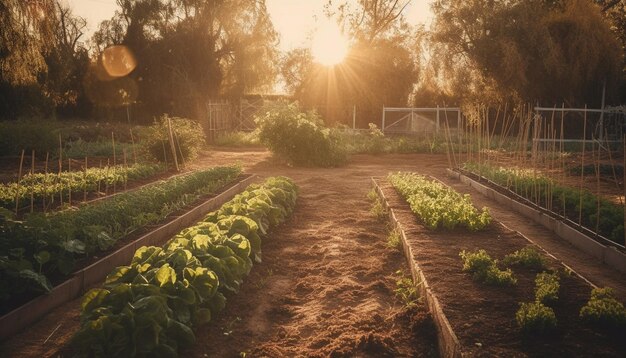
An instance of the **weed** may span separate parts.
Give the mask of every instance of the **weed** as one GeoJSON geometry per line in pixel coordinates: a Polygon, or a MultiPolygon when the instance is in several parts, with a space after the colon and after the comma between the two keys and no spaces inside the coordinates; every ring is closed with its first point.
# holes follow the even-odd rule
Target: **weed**
{"type": "Polygon", "coordinates": [[[398,229],[391,229],[389,233],[387,242],[387,246],[394,249],[401,250],[402,248],[402,238],[400,233],[398,229]]]}
{"type": "Polygon", "coordinates": [[[403,305],[406,309],[410,309],[416,307],[419,302],[420,297],[417,290],[417,286],[414,282],[412,278],[405,276],[403,272],[400,270],[395,273],[400,276],[396,283],[396,288],[394,292],[397,298],[401,301],[403,305]]]}
{"type": "Polygon", "coordinates": [[[368,192],[367,197],[372,202],[372,206],[369,211],[379,220],[382,221],[386,220],[387,216],[387,211],[377,193],[375,189],[373,189],[368,192]]]}

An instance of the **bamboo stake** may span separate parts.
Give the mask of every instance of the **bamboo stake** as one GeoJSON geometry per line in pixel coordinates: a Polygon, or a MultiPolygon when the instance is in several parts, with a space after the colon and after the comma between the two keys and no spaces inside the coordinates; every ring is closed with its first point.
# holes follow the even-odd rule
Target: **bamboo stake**
{"type": "MultiPolygon", "coordinates": [[[[102,180],[98,180],[98,185],[97,192],[98,190],[98,195],[100,195],[101,191],[101,184],[102,180]]],[[[99,162],[99,168],[101,171],[102,167],[102,159],[100,159],[99,162]]]]}
{"type": "MultiPolygon", "coordinates": [[[[33,148],[31,156],[31,175],[34,175],[35,173],[35,151],[33,148]]],[[[34,184],[31,188],[30,208],[30,212],[33,213],[34,209],[34,184]]]]}
{"type": "Polygon", "coordinates": [[[135,145],[133,132],[131,126],[130,131],[131,143],[133,151],[133,159],[135,166],[137,163],[137,158],[136,149],[135,145]]]}
{"type": "Polygon", "coordinates": [[[88,161],[87,156],[85,156],[84,163],[84,175],[83,190],[84,188],[83,202],[86,202],[87,200],[87,179],[88,161]]]}
{"type": "Polygon", "coordinates": [[[17,216],[19,209],[19,192],[21,181],[23,165],[25,150],[24,152],[24,148],[21,153],[21,157],[20,162],[18,174],[17,186],[16,195],[16,200],[15,212],[17,216]]]}
{"type": "MultiPolygon", "coordinates": [[[[585,111],[584,116],[583,140],[583,144],[581,160],[581,173],[579,189],[579,219],[578,224],[582,226],[582,190],[584,178],[584,169],[586,145],[586,130],[587,116],[587,112],[585,111]]],[[[585,104],[585,109],[586,111],[587,107],[585,104]]]]}
{"type": "MultiPolygon", "coordinates": [[[[115,172],[115,169],[117,164],[116,159],[116,148],[115,143],[114,132],[112,132],[112,137],[113,155],[113,168],[115,172]]],[[[116,182],[117,181],[113,180],[113,192],[115,195],[116,191],[116,182]]]]}
{"type": "Polygon", "coordinates": [[[176,171],[179,172],[180,170],[178,163],[177,155],[176,153],[174,141],[172,128],[171,124],[171,120],[168,116],[167,122],[168,124],[169,140],[170,144],[176,171]]]}
{"type": "MultiPolygon", "coordinates": [[[[596,236],[598,235],[600,216],[600,143],[598,142],[597,158],[594,165],[596,174],[596,190],[597,208],[596,223],[595,230],[596,236]]],[[[595,152],[595,141],[591,144],[593,144],[593,149],[595,152]]]]}
{"type": "Polygon", "coordinates": [[[623,138],[623,169],[624,167],[623,174],[623,180],[624,200],[624,229],[625,227],[624,234],[624,244],[626,247],[626,134],[624,134],[622,138],[623,138]]]}
{"type": "Polygon", "coordinates": [[[62,207],[63,203],[63,186],[61,181],[62,165],[63,167],[62,160],[62,139],[60,133],[59,135],[59,163],[58,161],[59,166],[59,170],[57,179],[60,184],[59,189],[60,204],[62,207]]]}
{"type": "MultiPolygon", "coordinates": [[[[123,165],[126,170],[127,168],[127,159],[126,150],[124,147],[123,152],[123,165]]],[[[124,176],[124,190],[127,190],[127,171],[124,176]]]]}
{"type": "MultiPolygon", "coordinates": [[[[72,186],[71,179],[70,180],[68,188],[68,196],[69,206],[72,206],[72,186]]],[[[72,159],[68,158],[68,174],[70,175],[70,179],[71,177],[71,160],[72,159]]]]}
{"type": "MultiPolygon", "coordinates": [[[[560,134],[560,159],[561,165],[561,182],[565,182],[565,170],[564,147],[564,103],[562,103],[561,119],[560,134]]],[[[565,192],[562,190],[561,195],[562,201],[563,217],[566,218],[566,213],[565,192]]]]}
{"type": "Polygon", "coordinates": [[[46,196],[47,190],[48,172],[48,168],[49,152],[47,152],[46,155],[45,165],[44,172],[44,193],[42,203],[42,209],[45,214],[46,211],[46,196]]]}

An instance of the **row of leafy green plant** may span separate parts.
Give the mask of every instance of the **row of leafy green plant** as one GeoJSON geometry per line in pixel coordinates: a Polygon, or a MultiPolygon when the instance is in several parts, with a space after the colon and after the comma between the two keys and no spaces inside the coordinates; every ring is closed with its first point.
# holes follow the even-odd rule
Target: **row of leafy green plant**
{"type": "Polygon", "coordinates": [[[468,194],[462,195],[450,188],[434,180],[429,180],[425,177],[413,173],[399,172],[388,175],[389,180],[402,197],[409,203],[412,210],[422,221],[426,226],[432,229],[442,228],[452,229],[458,226],[464,227],[470,230],[480,230],[486,227],[491,221],[491,217],[486,206],[480,212],[474,207],[468,194]]]}
{"type": "Polygon", "coordinates": [[[51,201],[60,200],[62,196],[67,196],[71,193],[90,193],[103,190],[108,186],[121,185],[131,181],[147,178],[153,176],[162,170],[162,166],[155,164],[136,164],[129,166],[106,166],[102,168],[90,168],[86,170],[55,173],[28,173],[17,182],[0,184],[0,206],[11,209],[16,208],[16,201],[22,206],[32,199],[37,202],[45,199],[51,201]]]}
{"type": "Polygon", "coordinates": [[[76,208],[46,214],[36,213],[28,215],[21,221],[15,220],[13,213],[5,209],[0,210],[0,302],[3,312],[35,294],[51,290],[50,278],[59,278],[69,274],[74,268],[77,260],[92,256],[97,252],[107,250],[120,239],[147,225],[157,223],[173,212],[195,201],[200,196],[212,193],[235,179],[242,172],[239,167],[231,166],[199,171],[161,181],[96,202],[76,208]]]}
{"type": "Polygon", "coordinates": [[[139,247],[129,265],[116,268],[108,275],[103,288],[92,289],[82,298],[81,327],[72,340],[72,345],[78,356],[126,357],[141,356],[177,356],[180,348],[187,348],[195,342],[193,328],[208,322],[225,307],[226,300],[225,293],[236,293],[254,263],[261,261],[261,238],[266,236],[270,228],[280,224],[291,214],[296,202],[297,188],[290,179],[282,177],[268,178],[262,185],[252,185],[218,210],[209,214],[199,223],[182,231],[162,247],[139,247]]]}
{"type": "Polygon", "coordinates": [[[597,231],[601,235],[615,242],[622,243],[624,236],[624,207],[597,196],[585,189],[581,190],[556,183],[553,179],[530,171],[513,168],[506,168],[474,163],[466,163],[464,169],[483,177],[525,198],[568,218],[576,223],[581,219],[581,224],[593,231],[597,231]]]}
{"type": "MultiPolygon", "coordinates": [[[[531,247],[527,247],[507,255],[502,261],[507,268],[503,270],[498,267],[498,260],[494,259],[483,249],[471,252],[463,250],[459,254],[463,261],[463,271],[471,273],[474,280],[484,284],[498,286],[508,286],[515,285],[517,281],[510,267],[518,266],[542,271],[535,276],[535,300],[531,302],[522,302],[515,316],[518,325],[524,334],[539,334],[554,330],[557,326],[557,318],[553,308],[558,304],[560,288],[560,273],[545,271],[547,265],[541,254],[531,247]]],[[[602,329],[626,329],[626,310],[621,302],[617,300],[611,288],[594,288],[591,292],[591,296],[588,302],[580,310],[579,317],[585,322],[602,329]]]]}

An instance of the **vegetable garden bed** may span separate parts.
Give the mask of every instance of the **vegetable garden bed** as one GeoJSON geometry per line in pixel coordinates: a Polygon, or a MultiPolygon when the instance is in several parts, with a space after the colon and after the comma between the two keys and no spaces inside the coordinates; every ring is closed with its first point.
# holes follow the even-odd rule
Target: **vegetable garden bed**
{"type": "Polygon", "coordinates": [[[626,274],[626,254],[622,245],[595,235],[589,230],[565,218],[559,216],[509,191],[495,183],[470,173],[448,170],[449,175],[473,187],[484,195],[493,198],[499,202],[503,203],[515,211],[533,220],[554,232],[560,237],[584,252],[588,253],[609,266],[621,272],[626,274]]]}
{"type": "Polygon", "coordinates": [[[500,260],[518,250],[533,246],[526,238],[497,223],[491,223],[483,231],[470,231],[458,228],[450,230],[432,230],[423,225],[415,216],[406,202],[386,180],[380,180],[380,189],[404,230],[413,258],[418,264],[433,293],[437,297],[453,331],[457,335],[462,355],[479,356],[612,356],[620,357],[626,355],[626,346],[622,343],[624,329],[594,327],[582,321],[579,316],[580,311],[590,298],[591,286],[549,255],[542,255],[546,270],[557,272],[560,279],[559,301],[552,305],[557,321],[556,329],[540,334],[524,334],[516,321],[516,314],[521,304],[535,301],[535,278],[542,270],[511,265],[516,284],[504,287],[489,285],[472,280],[472,275],[463,271],[463,263],[459,255],[460,251],[474,252],[484,248],[490,256],[500,260]]]}
{"type": "MultiPolygon", "coordinates": [[[[47,310],[50,305],[55,306],[76,296],[80,290],[100,280],[92,276],[103,275],[95,267],[108,264],[109,260],[115,262],[114,255],[100,259],[101,255],[115,250],[122,251],[134,245],[133,241],[140,237],[148,229],[167,217],[171,218],[170,222],[141,238],[150,241],[151,236],[172,234],[180,227],[181,223],[186,224],[198,219],[201,214],[216,205],[221,204],[220,199],[211,198],[216,191],[228,189],[225,193],[217,198],[232,196],[237,191],[241,189],[241,185],[228,185],[240,174],[240,169],[235,168],[223,172],[211,170],[200,173],[199,178],[191,177],[195,180],[200,179],[206,180],[213,178],[187,194],[184,190],[189,190],[189,185],[182,185],[176,188],[180,193],[175,195],[176,201],[169,202],[165,201],[160,205],[165,205],[157,214],[138,222],[132,221],[132,230],[127,229],[122,231],[117,227],[120,234],[113,237],[106,237],[109,244],[108,248],[99,252],[90,251],[92,255],[77,255],[72,261],[74,267],[72,275],[63,275],[57,271],[45,271],[52,272],[51,280],[56,283],[55,291],[64,293],[58,293],[54,296],[47,295],[41,296],[31,301],[35,292],[27,291],[21,294],[16,290],[10,289],[10,284],[23,275],[28,266],[32,269],[33,265],[26,261],[28,257],[24,255],[26,248],[15,246],[23,241],[11,240],[13,232],[3,225],[3,250],[7,250],[8,255],[14,255],[15,250],[21,250],[23,258],[19,261],[12,260],[10,256],[2,257],[3,292],[9,294],[10,299],[3,302],[3,312],[9,312],[8,307],[16,308],[25,302],[32,302],[22,307],[23,312],[40,312],[32,314],[37,317],[47,310]],[[189,205],[197,202],[201,197],[209,200],[189,211],[189,205]],[[50,302],[43,305],[41,309],[32,310],[24,307],[35,307],[39,301],[50,302]],[[16,278],[11,281],[4,279],[12,277],[16,278]],[[184,215],[178,216],[173,215],[177,213],[184,215]],[[82,268],[76,271],[75,267],[82,268]],[[217,200],[218,204],[213,204],[217,200]]],[[[67,215],[79,214],[71,221],[76,224],[73,230],[78,230],[78,235],[85,227],[84,218],[96,219],[93,225],[102,225],[103,230],[106,225],[113,225],[110,221],[118,216],[110,217],[105,214],[110,213],[125,216],[119,205],[128,202],[135,201],[131,207],[142,206],[142,190],[116,195],[111,202],[103,201],[90,205],[86,205],[80,208],[86,210],[83,216],[80,211],[69,211],[67,215]]],[[[169,193],[161,183],[166,184],[169,182],[160,182],[151,186],[141,187],[154,192],[157,196],[145,197],[146,203],[167,198],[169,193]]],[[[52,287],[41,271],[34,271],[28,276],[36,278],[51,291],[52,287]]],[[[21,230],[19,225],[17,230],[23,231],[22,240],[35,240],[28,230],[21,230]]],[[[15,325],[1,324],[1,329],[15,331],[15,325]]],[[[134,210],[125,221],[142,214],[141,210],[134,210]]],[[[185,178],[179,178],[170,184],[176,186],[184,183],[185,178]]],[[[43,231],[38,232],[40,241],[50,237],[43,231]]],[[[58,229],[50,222],[42,228],[58,229]]],[[[79,236],[71,241],[77,244],[83,238],[79,236]]],[[[48,256],[59,255],[45,249],[39,249],[48,252],[48,256]]],[[[249,183],[250,178],[240,177],[244,183],[249,183]]],[[[25,289],[27,282],[21,282],[21,289],[25,289]]],[[[7,336],[2,330],[0,337],[7,336]]],[[[12,314],[8,313],[3,319],[12,314]]],[[[35,259],[40,255],[36,254],[35,259]]],[[[4,223],[6,225],[12,222],[4,223]]]]}

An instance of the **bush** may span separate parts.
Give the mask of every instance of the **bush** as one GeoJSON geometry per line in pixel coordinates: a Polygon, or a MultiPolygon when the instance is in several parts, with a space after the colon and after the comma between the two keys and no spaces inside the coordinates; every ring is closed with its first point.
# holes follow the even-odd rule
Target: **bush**
{"type": "Polygon", "coordinates": [[[45,158],[45,153],[56,155],[59,149],[59,131],[57,126],[48,121],[20,120],[14,121],[0,122],[0,155],[5,156],[15,156],[19,155],[23,149],[27,155],[30,155],[31,151],[35,150],[37,156],[45,158]]]}
{"type": "Polygon", "coordinates": [[[252,147],[261,146],[259,140],[258,131],[254,130],[256,131],[250,132],[242,132],[242,131],[226,133],[217,137],[214,142],[214,145],[218,146],[239,147],[252,147]]]}
{"type": "Polygon", "coordinates": [[[506,286],[515,285],[517,281],[510,269],[500,270],[497,266],[497,260],[492,259],[487,253],[486,251],[481,249],[475,252],[466,252],[465,250],[461,251],[459,255],[463,261],[463,271],[472,273],[473,279],[480,282],[496,286],[506,286]]]}
{"type": "Polygon", "coordinates": [[[558,325],[554,311],[550,308],[539,302],[533,302],[531,303],[521,303],[519,309],[516,314],[516,320],[521,329],[526,333],[534,333],[536,334],[546,332],[554,329],[558,325]]]}
{"type": "Polygon", "coordinates": [[[580,312],[580,317],[585,321],[594,324],[611,328],[626,328],[626,310],[623,304],[616,299],[615,299],[613,291],[611,288],[596,288],[592,290],[590,299],[580,312]]]}
{"type": "Polygon", "coordinates": [[[169,118],[167,115],[163,115],[158,122],[151,126],[146,128],[140,135],[140,142],[145,151],[152,157],[157,160],[163,162],[173,162],[172,151],[169,138],[169,133],[168,118],[170,119],[174,138],[177,159],[179,163],[192,160],[196,158],[200,149],[206,145],[205,136],[202,127],[195,121],[188,119],[176,117],[169,118]]]}
{"type": "Polygon", "coordinates": [[[296,104],[283,104],[274,107],[264,115],[257,117],[256,121],[259,131],[259,140],[275,154],[288,160],[291,164],[307,166],[320,166],[327,167],[341,165],[347,160],[347,155],[335,138],[330,135],[330,130],[324,126],[319,116],[314,112],[302,112],[296,104]]]}

